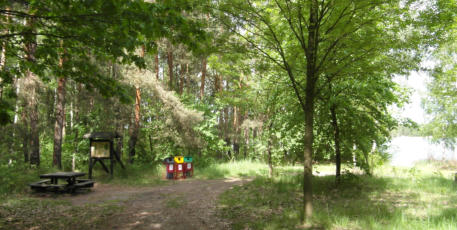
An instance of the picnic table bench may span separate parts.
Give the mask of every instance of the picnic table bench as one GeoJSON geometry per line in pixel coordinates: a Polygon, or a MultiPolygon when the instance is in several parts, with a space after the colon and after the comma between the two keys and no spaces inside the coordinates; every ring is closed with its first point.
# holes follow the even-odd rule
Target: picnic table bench
{"type": "Polygon", "coordinates": [[[80,188],[88,188],[93,187],[94,181],[87,179],[77,179],[77,177],[85,176],[85,173],[79,172],[54,172],[56,173],[51,173],[39,175],[42,180],[30,184],[31,189],[38,191],[45,191],[49,190],[54,191],[74,192],[80,188]],[[59,184],[58,181],[59,179],[63,179],[67,182],[59,184]]]}

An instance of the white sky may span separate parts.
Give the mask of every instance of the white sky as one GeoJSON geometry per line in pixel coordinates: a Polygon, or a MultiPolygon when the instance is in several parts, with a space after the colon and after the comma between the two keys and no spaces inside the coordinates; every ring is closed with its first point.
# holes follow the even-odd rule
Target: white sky
{"type": "Polygon", "coordinates": [[[426,84],[429,79],[428,73],[420,71],[421,72],[413,72],[408,76],[396,76],[394,80],[396,82],[402,86],[410,88],[411,92],[410,99],[410,103],[406,104],[403,108],[393,108],[394,116],[398,118],[409,118],[417,123],[422,124],[427,121],[427,117],[421,105],[422,99],[426,97],[427,89],[426,84]]]}

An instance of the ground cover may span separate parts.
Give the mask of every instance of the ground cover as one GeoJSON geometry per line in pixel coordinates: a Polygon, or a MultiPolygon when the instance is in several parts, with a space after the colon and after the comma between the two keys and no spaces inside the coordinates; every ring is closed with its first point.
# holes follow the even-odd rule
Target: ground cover
{"type": "MultiPolygon", "coordinates": [[[[341,185],[336,186],[333,175],[327,175],[325,171],[332,168],[325,166],[320,168],[322,176],[314,176],[313,182],[315,213],[312,225],[317,229],[457,229],[457,186],[454,182],[452,171],[442,169],[430,164],[422,164],[412,168],[402,168],[386,166],[376,170],[372,177],[348,172],[343,176],[341,185]]],[[[220,198],[219,215],[228,218],[233,229],[291,229],[298,228],[300,222],[302,198],[302,177],[300,173],[292,173],[299,168],[286,168],[278,169],[274,178],[258,177],[251,183],[226,192],[220,198]]]]}
{"type": "MultiPolygon", "coordinates": [[[[36,194],[29,191],[24,181],[33,179],[35,171],[31,170],[24,174],[17,173],[18,182],[10,194],[2,196],[0,200],[0,229],[199,229],[291,229],[298,228],[301,213],[302,183],[302,166],[286,166],[276,167],[273,179],[268,177],[268,166],[259,162],[244,161],[213,164],[208,167],[196,169],[194,178],[178,181],[164,180],[164,168],[143,166],[130,167],[126,170],[117,170],[114,179],[100,171],[95,172],[97,183],[91,192],[81,192],[75,195],[65,194],[36,194]]],[[[421,163],[412,168],[403,168],[386,166],[375,170],[372,177],[360,175],[347,164],[343,168],[344,173],[341,185],[335,186],[332,164],[318,165],[314,168],[314,198],[315,212],[313,223],[314,229],[457,229],[457,186],[453,181],[453,167],[448,164],[434,163],[421,163]]],[[[11,181],[15,181],[15,177],[9,177],[11,181]]]]}
{"type": "Polygon", "coordinates": [[[11,182],[5,187],[0,189],[3,193],[0,200],[0,229],[131,229],[227,229],[228,224],[221,218],[215,217],[217,198],[221,193],[237,185],[247,183],[250,179],[238,179],[243,167],[251,165],[254,171],[244,172],[242,177],[252,177],[259,170],[253,166],[266,168],[264,164],[248,162],[238,162],[220,164],[202,169],[198,169],[195,173],[196,177],[178,181],[165,180],[165,170],[163,166],[140,165],[130,166],[125,170],[116,167],[114,178],[110,176],[97,167],[94,173],[94,177],[97,182],[94,188],[87,192],[82,191],[75,194],[50,194],[34,193],[29,190],[28,183],[38,180],[38,174],[52,171],[54,169],[44,169],[36,170],[24,168],[23,172],[15,172],[2,180],[11,182]]]}

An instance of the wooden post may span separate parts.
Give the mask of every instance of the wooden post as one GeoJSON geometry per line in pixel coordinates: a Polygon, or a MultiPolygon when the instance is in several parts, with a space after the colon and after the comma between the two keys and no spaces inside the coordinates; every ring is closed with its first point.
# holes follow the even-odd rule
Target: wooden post
{"type": "Polygon", "coordinates": [[[92,143],[92,139],[90,139],[90,143],[89,147],[90,145],[89,156],[89,179],[92,179],[92,166],[93,168],[91,153],[92,143]]]}
{"type": "Polygon", "coordinates": [[[114,161],[114,151],[113,140],[110,140],[110,174],[112,178],[113,175],[113,173],[114,169],[113,171],[114,161]]]}

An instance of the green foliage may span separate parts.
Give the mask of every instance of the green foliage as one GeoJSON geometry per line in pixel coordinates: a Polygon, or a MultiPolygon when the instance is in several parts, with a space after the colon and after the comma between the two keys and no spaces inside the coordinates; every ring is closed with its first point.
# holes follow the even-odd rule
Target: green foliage
{"type": "MultiPolygon", "coordinates": [[[[433,80],[428,85],[428,97],[425,103],[426,112],[432,116],[432,120],[425,127],[425,133],[432,136],[435,141],[441,141],[450,147],[455,144],[457,136],[457,123],[455,119],[457,115],[457,106],[456,108],[457,100],[457,87],[456,83],[457,63],[453,63],[452,59],[445,59],[441,60],[440,66],[435,69],[433,73],[433,80]]],[[[457,55],[457,49],[451,47],[447,47],[445,52],[449,52],[451,57],[457,55]]]]}
{"type": "Polygon", "coordinates": [[[432,136],[434,141],[443,142],[449,147],[453,148],[456,142],[457,132],[457,124],[455,119],[457,112],[456,106],[457,98],[456,92],[457,88],[456,83],[457,64],[455,60],[457,53],[457,47],[456,32],[457,18],[455,1],[443,0],[433,1],[433,11],[425,11],[421,16],[424,26],[434,33],[434,46],[431,57],[435,64],[431,71],[432,81],[428,83],[428,94],[426,99],[423,103],[426,111],[431,116],[431,120],[424,128],[425,135],[432,136]]]}
{"type": "Polygon", "coordinates": [[[394,131],[393,129],[392,136],[424,136],[424,125],[420,125],[413,121],[409,119],[402,121],[394,131]]]}
{"type": "Polygon", "coordinates": [[[30,166],[21,162],[13,161],[10,163],[0,163],[0,172],[2,176],[0,179],[0,198],[4,197],[11,194],[22,193],[29,190],[28,184],[32,182],[37,180],[39,174],[47,170],[42,168],[37,171],[36,169],[30,168],[30,166]]]}
{"type": "MultiPolygon", "coordinates": [[[[141,46],[150,51],[156,49],[156,39],[167,37],[173,41],[186,44],[190,47],[196,48],[199,40],[204,38],[204,34],[199,23],[183,15],[187,11],[193,10],[190,1],[171,2],[167,1],[158,1],[154,3],[143,1],[96,1],[80,2],[47,0],[45,1],[5,2],[0,13],[0,20],[5,23],[0,24],[2,46],[6,51],[7,59],[6,66],[0,69],[1,85],[11,85],[14,74],[19,77],[29,70],[35,73],[45,82],[49,82],[52,77],[65,77],[84,84],[89,88],[96,88],[104,96],[109,97],[118,96],[123,103],[132,102],[132,97],[127,93],[129,88],[115,80],[100,66],[100,62],[127,64],[133,63],[141,68],[145,67],[144,59],[136,54],[136,49],[141,46]],[[26,44],[38,43],[32,55],[34,60],[19,57],[24,56],[26,44]],[[63,60],[62,64],[58,63],[63,60]]],[[[12,105],[1,99],[0,104],[1,111],[0,122],[10,121],[10,111],[14,110],[12,105]]]]}

